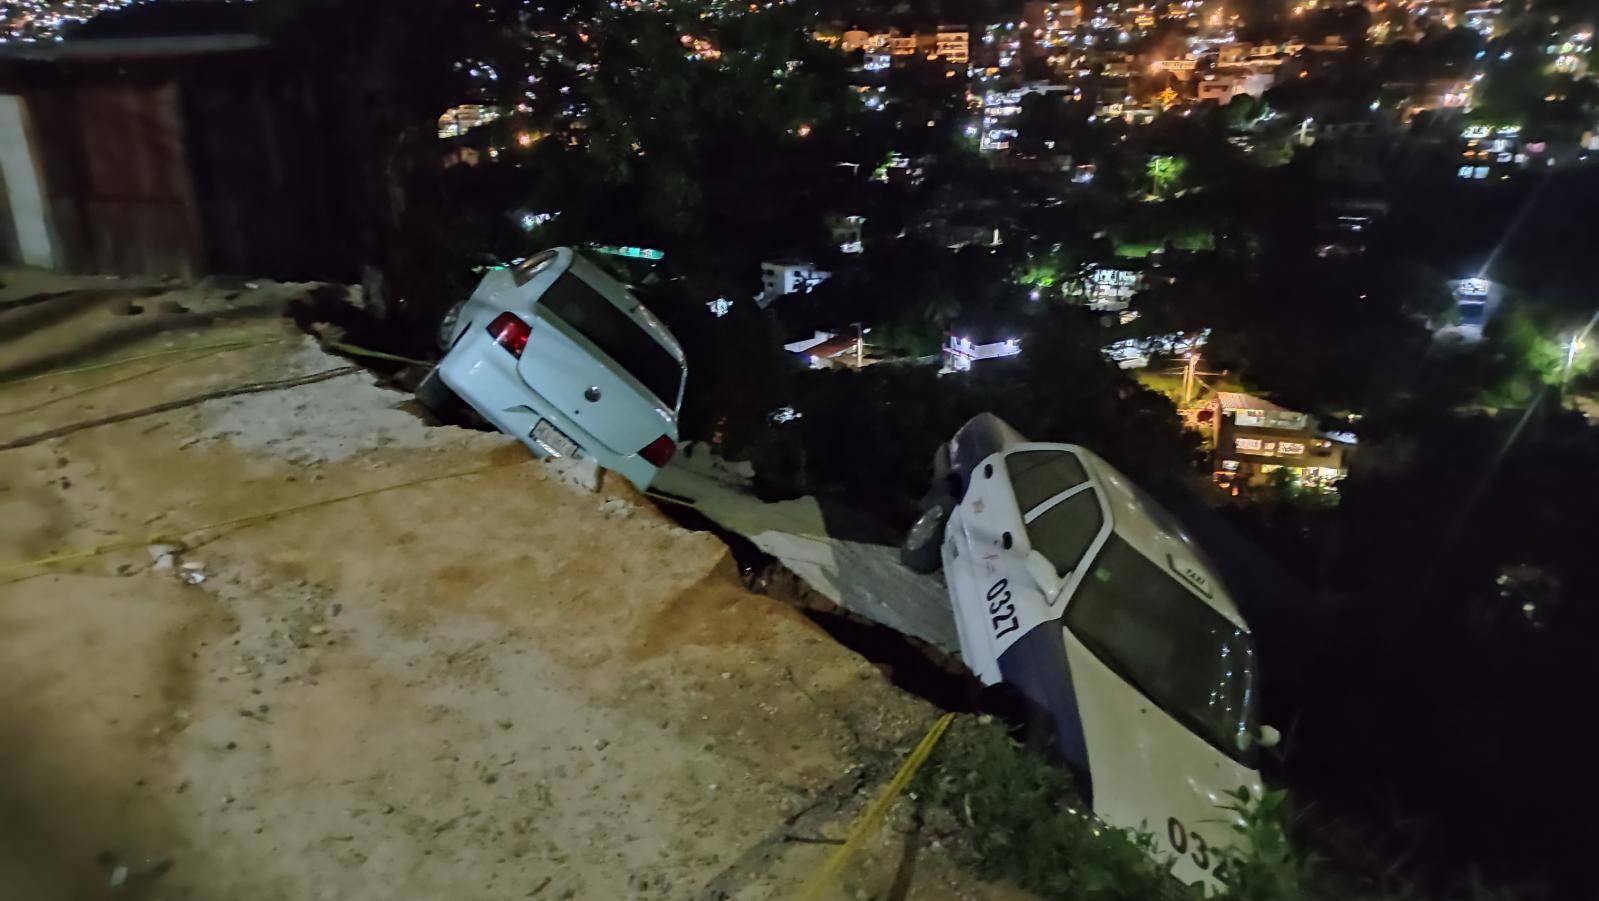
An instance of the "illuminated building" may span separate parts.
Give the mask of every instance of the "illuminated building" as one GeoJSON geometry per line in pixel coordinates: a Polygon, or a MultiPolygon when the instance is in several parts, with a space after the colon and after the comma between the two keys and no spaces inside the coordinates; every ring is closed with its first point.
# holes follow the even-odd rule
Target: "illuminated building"
{"type": "Polygon", "coordinates": [[[808,293],[817,285],[829,278],[832,273],[817,269],[813,262],[789,259],[761,263],[762,275],[762,290],[754,299],[763,310],[781,296],[797,293],[808,293]]]}
{"type": "Polygon", "coordinates": [[[500,118],[501,114],[495,107],[473,104],[462,104],[447,110],[438,118],[438,135],[440,139],[457,137],[481,125],[487,124],[500,118]]]}
{"type": "Polygon", "coordinates": [[[1014,337],[1000,338],[992,340],[974,340],[969,334],[959,335],[949,334],[942,350],[943,362],[940,374],[969,371],[975,363],[986,360],[999,359],[1017,356],[1021,353],[1021,340],[1014,337]]]}
{"type": "Polygon", "coordinates": [[[1356,440],[1346,433],[1325,433],[1319,430],[1316,418],[1308,414],[1290,410],[1259,397],[1237,392],[1219,392],[1195,415],[1195,423],[1205,432],[1214,452],[1214,480],[1224,488],[1262,483],[1278,470],[1287,470],[1300,485],[1329,487],[1347,472],[1347,458],[1356,440]]]}
{"type": "Polygon", "coordinates": [[[935,35],[935,55],[951,64],[964,65],[969,61],[969,31],[967,25],[939,25],[935,35]]]}

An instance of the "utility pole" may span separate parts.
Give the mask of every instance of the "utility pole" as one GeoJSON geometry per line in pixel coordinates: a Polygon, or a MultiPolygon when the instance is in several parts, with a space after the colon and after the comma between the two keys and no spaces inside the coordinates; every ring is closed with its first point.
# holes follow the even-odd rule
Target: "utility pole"
{"type": "MultiPolygon", "coordinates": [[[[1180,408],[1186,412],[1192,402],[1196,387],[1202,384],[1200,376],[1223,376],[1227,374],[1226,370],[1217,372],[1203,371],[1198,368],[1201,360],[1201,354],[1197,351],[1190,351],[1185,353],[1183,366],[1181,370],[1182,379],[1181,400],[1180,408]]],[[[1177,374],[1176,370],[1168,370],[1166,374],[1177,374]]]]}

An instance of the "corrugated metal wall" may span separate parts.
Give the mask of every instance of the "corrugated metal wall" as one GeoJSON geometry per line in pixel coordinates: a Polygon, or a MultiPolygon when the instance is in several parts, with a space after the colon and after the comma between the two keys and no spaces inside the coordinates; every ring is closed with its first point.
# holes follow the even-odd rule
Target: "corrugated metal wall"
{"type": "Polygon", "coordinates": [[[77,271],[124,274],[195,276],[203,269],[203,245],[186,153],[178,91],[171,82],[44,90],[28,95],[46,167],[46,186],[65,253],[65,268],[77,271]]]}

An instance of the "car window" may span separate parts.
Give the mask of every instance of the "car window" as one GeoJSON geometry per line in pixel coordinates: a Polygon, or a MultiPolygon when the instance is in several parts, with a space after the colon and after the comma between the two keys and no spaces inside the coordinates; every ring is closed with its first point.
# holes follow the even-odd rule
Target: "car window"
{"type": "Polygon", "coordinates": [[[518,286],[525,286],[541,271],[549,267],[557,257],[556,250],[547,250],[531,257],[516,265],[512,269],[512,275],[515,282],[518,286]]]}
{"type": "Polygon", "coordinates": [[[649,333],[627,314],[569,271],[562,275],[538,300],[538,306],[546,313],[551,313],[581,334],[665,404],[676,407],[682,380],[682,365],[649,333]]]}
{"type": "Polygon", "coordinates": [[[1189,591],[1170,570],[1144,557],[1117,535],[1112,534],[1073,596],[1065,612],[1065,627],[1106,665],[1185,726],[1234,759],[1253,767],[1253,752],[1238,749],[1238,736],[1256,728],[1253,689],[1254,652],[1251,637],[1189,591]]]}
{"type": "Polygon", "coordinates": [[[1083,490],[1050,507],[1025,526],[1031,547],[1045,556],[1054,566],[1058,575],[1064,576],[1078,566],[1103,525],[1103,515],[1094,491],[1083,490]]]}
{"type": "Polygon", "coordinates": [[[1006,456],[1005,462],[1019,509],[1024,515],[1044,501],[1085,481],[1087,477],[1081,464],[1075,455],[1065,451],[1051,450],[1016,451],[1006,456]]]}

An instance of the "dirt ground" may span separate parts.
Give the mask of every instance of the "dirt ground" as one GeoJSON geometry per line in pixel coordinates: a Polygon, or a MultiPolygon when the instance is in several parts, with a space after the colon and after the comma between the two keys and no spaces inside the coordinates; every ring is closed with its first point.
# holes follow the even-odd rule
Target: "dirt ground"
{"type": "MultiPolygon", "coordinates": [[[[574,486],[503,436],[428,425],[363,370],[289,389],[222,398],[0,451],[0,897],[22,899],[791,898],[937,715],[788,606],[743,590],[725,548],[713,535],[682,530],[614,477],[596,494],[574,486]],[[40,567],[17,565],[70,550],[131,545],[40,567]],[[372,491],[260,521],[239,518],[372,491]]],[[[280,314],[306,286],[119,282],[0,272],[0,445],[83,421],[236,385],[336,370],[350,361],[325,354],[280,314]],[[39,374],[137,357],[139,361],[40,378],[39,374]]],[[[906,802],[827,898],[1015,898],[1011,890],[981,883],[911,836],[906,802]]]]}

